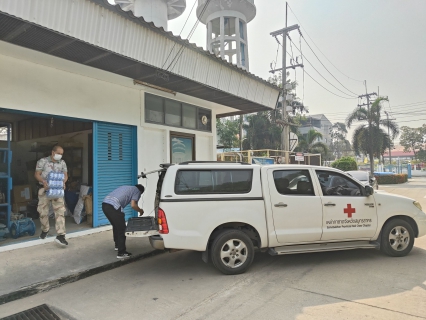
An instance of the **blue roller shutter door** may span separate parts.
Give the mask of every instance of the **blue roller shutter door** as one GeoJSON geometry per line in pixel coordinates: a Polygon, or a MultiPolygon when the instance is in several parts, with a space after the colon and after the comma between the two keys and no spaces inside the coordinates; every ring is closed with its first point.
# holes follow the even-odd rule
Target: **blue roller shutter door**
{"type": "MultiPolygon", "coordinates": [[[[107,195],[116,188],[123,185],[135,185],[137,182],[137,146],[136,137],[137,127],[133,126],[94,122],[93,127],[93,139],[94,151],[93,160],[94,164],[93,168],[94,174],[94,188],[93,192],[94,196],[93,225],[95,227],[109,224],[108,220],[102,212],[102,202],[106,195],[107,195]]],[[[138,216],[128,205],[125,211],[126,220],[133,216],[138,216]]]]}

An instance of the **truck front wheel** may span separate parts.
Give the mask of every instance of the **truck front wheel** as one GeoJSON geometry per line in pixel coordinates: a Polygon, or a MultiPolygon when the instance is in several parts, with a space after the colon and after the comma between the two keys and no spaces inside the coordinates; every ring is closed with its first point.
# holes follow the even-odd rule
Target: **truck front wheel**
{"type": "Polygon", "coordinates": [[[244,232],[237,230],[225,230],[218,234],[213,241],[211,249],[211,257],[213,265],[224,274],[228,275],[232,275],[244,273],[251,265],[254,257],[254,249],[252,241],[244,232]]]}
{"type": "Polygon", "coordinates": [[[384,253],[390,256],[397,257],[401,257],[406,255],[412,250],[414,242],[414,231],[409,223],[401,219],[392,219],[386,223],[382,230],[381,249],[384,253]]]}

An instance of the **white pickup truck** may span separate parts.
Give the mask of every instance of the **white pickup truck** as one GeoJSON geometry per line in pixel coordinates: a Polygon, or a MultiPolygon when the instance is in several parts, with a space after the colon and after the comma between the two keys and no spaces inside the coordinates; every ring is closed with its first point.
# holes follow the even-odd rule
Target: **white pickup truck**
{"type": "Polygon", "coordinates": [[[372,187],[364,185],[359,181],[339,170],[323,167],[299,165],[279,165],[263,166],[234,163],[206,162],[189,162],[176,165],[162,165],[159,174],[155,204],[155,219],[137,218],[129,220],[127,236],[149,235],[152,247],[159,249],[183,249],[200,251],[205,262],[210,259],[216,268],[225,274],[237,274],[245,272],[252,263],[255,250],[266,251],[273,255],[353,249],[378,249],[390,256],[400,257],[408,254],[412,249],[415,238],[426,234],[426,216],[419,203],[411,199],[382,192],[374,192],[372,187]]]}

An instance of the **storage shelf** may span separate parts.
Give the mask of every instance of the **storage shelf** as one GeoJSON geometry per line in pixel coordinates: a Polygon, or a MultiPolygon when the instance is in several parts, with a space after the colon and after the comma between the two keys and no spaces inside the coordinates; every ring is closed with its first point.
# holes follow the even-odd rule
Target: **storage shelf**
{"type": "Polygon", "coordinates": [[[0,203],[0,207],[6,207],[10,205],[7,203],[2,203],[1,205],[0,203]]]}

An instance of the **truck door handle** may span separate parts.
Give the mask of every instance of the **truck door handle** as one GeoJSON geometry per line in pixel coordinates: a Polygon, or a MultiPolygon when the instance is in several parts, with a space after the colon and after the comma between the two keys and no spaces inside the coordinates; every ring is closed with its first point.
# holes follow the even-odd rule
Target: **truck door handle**
{"type": "Polygon", "coordinates": [[[287,204],[285,204],[281,202],[280,203],[273,205],[276,207],[287,207],[287,204]]]}
{"type": "Polygon", "coordinates": [[[329,203],[324,204],[324,206],[336,206],[336,204],[334,203],[329,202],[329,203]]]}

